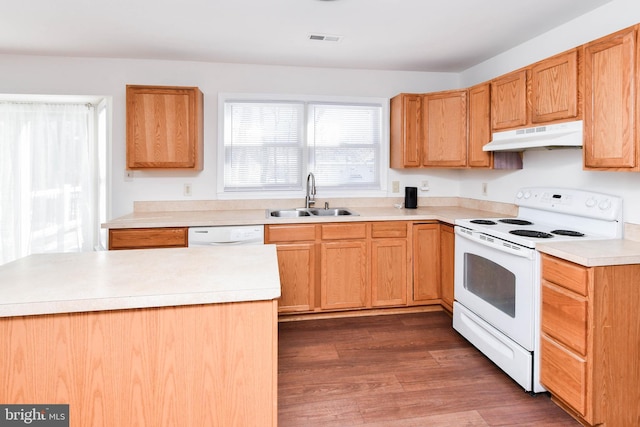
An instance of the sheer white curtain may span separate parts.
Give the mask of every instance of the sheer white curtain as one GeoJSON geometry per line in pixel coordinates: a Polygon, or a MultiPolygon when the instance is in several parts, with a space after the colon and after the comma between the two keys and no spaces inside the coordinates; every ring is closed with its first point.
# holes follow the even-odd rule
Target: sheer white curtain
{"type": "Polygon", "coordinates": [[[93,106],[85,104],[60,104],[0,102],[0,265],[33,253],[88,251],[95,248],[99,231],[97,181],[99,172],[95,139],[93,106]]]}

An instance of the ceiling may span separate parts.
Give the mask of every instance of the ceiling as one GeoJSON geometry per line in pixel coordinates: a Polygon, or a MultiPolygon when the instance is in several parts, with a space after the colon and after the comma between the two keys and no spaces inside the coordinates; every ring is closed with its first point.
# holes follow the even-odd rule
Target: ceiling
{"type": "Polygon", "coordinates": [[[102,1],[80,0],[23,0],[4,2],[0,22],[0,53],[12,54],[155,59],[388,70],[459,72],[603,5],[612,0],[292,0],[110,0],[102,1]],[[311,34],[341,36],[338,42],[308,40],[311,34]]]}

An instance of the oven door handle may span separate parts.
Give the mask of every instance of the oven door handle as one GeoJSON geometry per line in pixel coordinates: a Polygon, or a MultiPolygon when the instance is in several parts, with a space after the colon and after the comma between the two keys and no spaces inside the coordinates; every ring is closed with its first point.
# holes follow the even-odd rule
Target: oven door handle
{"type": "Polygon", "coordinates": [[[535,250],[514,244],[485,234],[480,232],[467,229],[462,227],[456,226],[455,228],[455,232],[457,236],[474,242],[478,244],[492,248],[509,254],[533,260],[535,255],[535,250]]]}

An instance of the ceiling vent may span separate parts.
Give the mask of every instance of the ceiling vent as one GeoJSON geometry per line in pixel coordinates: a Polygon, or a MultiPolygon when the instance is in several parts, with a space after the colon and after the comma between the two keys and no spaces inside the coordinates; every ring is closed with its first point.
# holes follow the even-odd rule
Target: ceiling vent
{"type": "Polygon", "coordinates": [[[335,35],[321,34],[310,34],[308,37],[309,40],[318,41],[334,42],[338,42],[342,40],[342,36],[335,35]]]}

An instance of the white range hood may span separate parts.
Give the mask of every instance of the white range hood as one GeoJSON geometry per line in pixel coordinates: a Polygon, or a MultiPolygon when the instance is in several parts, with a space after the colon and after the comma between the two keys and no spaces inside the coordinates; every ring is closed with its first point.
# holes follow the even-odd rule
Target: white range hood
{"type": "Polygon", "coordinates": [[[556,124],[493,133],[491,142],[483,146],[483,151],[523,151],[528,149],[541,148],[565,148],[569,147],[578,148],[582,147],[583,143],[583,121],[575,121],[556,124]]]}

